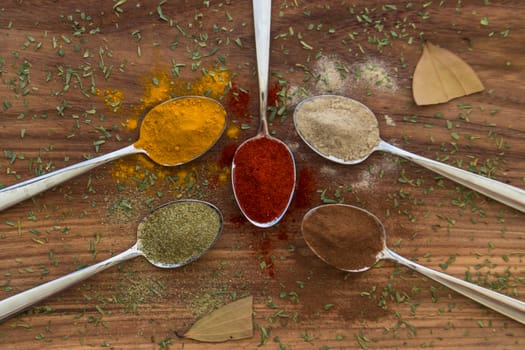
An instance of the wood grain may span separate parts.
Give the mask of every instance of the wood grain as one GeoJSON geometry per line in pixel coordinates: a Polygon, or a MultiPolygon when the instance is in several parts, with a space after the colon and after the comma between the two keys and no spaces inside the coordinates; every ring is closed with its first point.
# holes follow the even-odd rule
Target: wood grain
{"type": "MultiPolygon", "coordinates": [[[[224,68],[232,72],[232,84],[248,94],[246,115],[222,99],[229,113],[229,125],[244,125],[237,140],[225,135],[209,153],[183,168],[163,170],[169,175],[193,171],[192,188],[179,187],[165,179],[154,177],[146,190],[134,182],[119,184],[113,174],[115,165],[110,163],[0,213],[0,299],[119,253],[134,243],[138,221],[157,205],[183,196],[206,199],[220,207],[226,220],[222,236],[211,251],[195,263],[178,270],[159,270],[139,258],[108,270],[0,324],[1,349],[78,349],[107,347],[117,349],[264,349],[422,349],[523,349],[525,327],[389,261],[363,274],[345,274],[321,262],[306,246],[299,231],[305,211],[330,199],[368,208],[386,224],[389,245],[400,254],[434,268],[524,300],[524,215],[406,161],[387,154],[375,153],[361,165],[342,166],[320,158],[303,143],[293,129],[292,110],[301,97],[331,92],[357,98],[377,114],[383,139],[412,152],[486,175],[519,187],[524,187],[525,160],[525,117],[524,4],[520,1],[286,1],[273,3],[271,63],[271,86],[287,87],[290,95],[282,122],[277,117],[270,129],[293,149],[298,171],[298,184],[293,204],[281,224],[269,229],[257,229],[244,220],[233,199],[229,180],[218,180],[228,147],[254,135],[257,125],[257,81],[251,5],[249,1],[120,2],[121,13],[114,6],[118,2],[10,1],[0,7],[0,183],[6,186],[125,146],[137,139],[138,131],[124,127],[126,119],[145,112],[143,101],[146,86],[162,74],[179,83],[193,82],[206,71],[224,68]],[[411,77],[425,39],[446,48],[469,63],[485,85],[486,91],[436,106],[415,107],[411,93],[411,77]],[[199,316],[246,293],[254,296],[255,337],[231,343],[205,344],[178,338],[199,316]],[[124,95],[122,108],[116,114],[103,102],[105,89],[121,91],[124,95]],[[93,143],[104,140],[97,153],[93,143]],[[130,206],[122,211],[122,200],[130,206]]],[[[150,171],[155,175],[163,171],[157,167],[150,171]]]]}

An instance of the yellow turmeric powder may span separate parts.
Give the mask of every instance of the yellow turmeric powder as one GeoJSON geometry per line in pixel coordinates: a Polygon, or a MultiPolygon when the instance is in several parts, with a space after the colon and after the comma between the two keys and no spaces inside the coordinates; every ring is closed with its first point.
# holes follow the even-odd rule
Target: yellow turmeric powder
{"type": "Polygon", "coordinates": [[[139,140],[133,145],[146,151],[150,158],[158,164],[172,166],[188,162],[197,157],[213,146],[223,133],[226,123],[226,110],[217,102],[209,98],[193,96],[173,99],[160,104],[151,110],[144,119],[141,126],[139,140]]]}
{"type": "Polygon", "coordinates": [[[237,125],[233,124],[229,126],[226,131],[226,135],[231,139],[237,139],[239,136],[241,130],[237,125]]]}
{"type": "Polygon", "coordinates": [[[128,130],[135,130],[138,125],[138,119],[145,109],[158,104],[174,96],[205,96],[216,99],[220,99],[224,94],[230,84],[230,72],[226,70],[209,71],[204,75],[193,81],[189,81],[179,80],[173,81],[167,73],[159,70],[153,72],[153,78],[144,79],[144,93],[141,99],[141,104],[135,108],[135,113],[124,123],[124,127],[128,130]]]}
{"type": "Polygon", "coordinates": [[[119,111],[122,106],[124,97],[122,92],[118,90],[105,89],[104,94],[104,99],[105,103],[108,108],[109,109],[115,113],[119,111]]]}
{"type": "MultiPolygon", "coordinates": [[[[135,186],[141,190],[152,189],[168,184],[175,197],[179,198],[212,186],[211,184],[228,183],[230,167],[219,168],[213,161],[202,163],[195,163],[179,166],[175,168],[160,166],[149,158],[141,154],[133,156],[122,158],[114,162],[111,171],[112,177],[121,185],[125,184],[135,186]],[[210,182],[207,186],[199,187],[198,182],[203,176],[210,182]],[[187,174],[196,174],[193,177],[187,174]]],[[[158,68],[153,70],[151,76],[142,78],[143,92],[138,105],[132,106],[127,106],[126,114],[128,118],[121,125],[127,130],[136,130],[140,125],[140,118],[144,115],[144,111],[175,96],[206,96],[219,100],[228,92],[231,76],[230,71],[219,69],[209,69],[205,75],[193,80],[173,79],[168,72],[158,68]]],[[[240,129],[236,126],[225,131],[228,137],[234,139],[239,136],[240,129]]],[[[203,118],[205,107],[199,113],[199,117],[203,118]]]]}
{"type": "Polygon", "coordinates": [[[170,98],[172,90],[172,85],[173,83],[166,72],[156,71],[153,78],[148,82],[144,85],[145,89],[144,94],[142,98],[142,103],[145,107],[155,105],[170,98]]]}

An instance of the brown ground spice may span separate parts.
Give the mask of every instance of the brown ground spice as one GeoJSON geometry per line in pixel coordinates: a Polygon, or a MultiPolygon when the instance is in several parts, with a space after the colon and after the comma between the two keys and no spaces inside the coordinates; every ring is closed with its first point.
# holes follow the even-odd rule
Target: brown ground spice
{"type": "Polygon", "coordinates": [[[349,271],[365,270],[375,264],[377,255],[384,248],[384,231],[381,223],[373,216],[361,209],[353,206],[340,204],[329,204],[316,207],[307,213],[303,219],[301,228],[303,237],[309,246],[322,260],[339,269],[349,271]]]}

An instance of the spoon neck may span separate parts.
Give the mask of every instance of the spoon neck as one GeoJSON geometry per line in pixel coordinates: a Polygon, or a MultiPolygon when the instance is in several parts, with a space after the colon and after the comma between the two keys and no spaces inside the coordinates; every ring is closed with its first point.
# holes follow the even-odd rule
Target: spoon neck
{"type": "Polygon", "coordinates": [[[271,0],[253,0],[253,10],[255,37],[257,64],[257,68],[259,88],[259,103],[260,125],[260,132],[268,134],[268,125],[266,116],[267,110],[268,91],[269,71],[270,42],[271,16],[271,0]]]}
{"type": "Polygon", "coordinates": [[[269,130],[267,118],[267,98],[264,96],[262,96],[266,94],[262,91],[261,90],[260,97],[260,110],[259,112],[260,116],[259,133],[266,135],[269,135],[269,130]]]}

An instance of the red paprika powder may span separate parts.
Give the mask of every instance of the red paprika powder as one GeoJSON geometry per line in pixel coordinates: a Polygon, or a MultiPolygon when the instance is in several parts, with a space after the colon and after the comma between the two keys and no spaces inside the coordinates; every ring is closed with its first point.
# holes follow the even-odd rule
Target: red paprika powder
{"type": "Polygon", "coordinates": [[[279,218],[286,209],[293,195],[295,180],[295,170],[294,161],[286,146],[278,140],[267,137],[258,137],[246,141],[242,146],[238,148],[233,160],[232,177],[235,196],[239,206],[247,218],[253,223],[267,224],[279,218]]]}
{"type": "Polygon", "coordinates": [[[238,118],[245,119],[249,117],[249,112],[248,105],[250,100],[250,96],[246,90],[240,88],[233,82],[232,85],[226,97],[225,101],[230,113],[229,114],[234,118],[238,118]]]}

